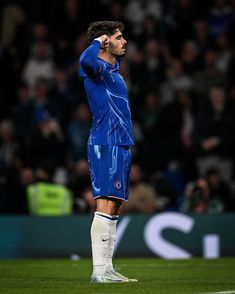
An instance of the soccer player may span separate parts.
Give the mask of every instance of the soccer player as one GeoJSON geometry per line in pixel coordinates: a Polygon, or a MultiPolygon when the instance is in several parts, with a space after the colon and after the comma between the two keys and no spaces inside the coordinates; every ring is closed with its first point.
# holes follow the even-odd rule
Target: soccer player
{"type": "Polygon", "coordinates": [[[91,278],[91,282],[96,283],[105,283],[136,282],[136,279],[130,279],[126,277],[114,270],[112,262],[115,240],[117,222],[123,202],[128,200],[128,184],[131,161],[131,156],[130,145],[134,144],[131,116],[126,85],[122,77],[119,72],[120,58],[125,55],[127,42],[123,37],[122,33],[124,28],[123,24],[119,22],[109,21],[100,21],[91,23],[87,32],[88,38],[90,45],[82,54],[80,58],[80,74],[84,79],[84,86],[93,118],[93,123],[88,141],[88,158],[92,187],[93,196],[96,201],[96,210],[91,228],[91,235],[93,266],[93,272],[91,278]]]}

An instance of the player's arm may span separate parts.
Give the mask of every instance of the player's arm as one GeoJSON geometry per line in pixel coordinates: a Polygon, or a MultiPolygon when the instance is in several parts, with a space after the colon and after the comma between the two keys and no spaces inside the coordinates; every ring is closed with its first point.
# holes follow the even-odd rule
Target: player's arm
{"type": "Polygon", "coordinates": [[[85,73],[92,76],[96,75],[101,72],[102,72],[104,65],[103,63],[99,61],[98,56],[101,49],[105,50],[109,45],[109,39],[107,35],[103,35],[93,40],[89,47],[83,52],[80,58],[80,64],[85,73]]]}

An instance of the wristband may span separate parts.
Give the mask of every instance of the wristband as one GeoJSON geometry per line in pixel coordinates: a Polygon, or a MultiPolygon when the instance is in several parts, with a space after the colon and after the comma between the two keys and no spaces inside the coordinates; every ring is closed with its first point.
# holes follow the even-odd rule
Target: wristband
{"type": "Polygon", "coordinates": [[[99,41],[100,43],[101,44],[102,44],[102,40],[98,37],[99,38],[96,38],[92,41],[99,41]]]}

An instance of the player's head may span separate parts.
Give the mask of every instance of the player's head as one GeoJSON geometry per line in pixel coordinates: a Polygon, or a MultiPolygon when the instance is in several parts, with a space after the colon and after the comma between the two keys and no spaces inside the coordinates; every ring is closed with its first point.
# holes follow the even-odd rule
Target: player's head
{"type": "Polygon", "coordinates": [[[127,43],[127,42],[123,37],[122,33],[124,29],[124,25],[120,22],[114,21],[98,21],[90,24],[90,25],[87,32],[88,40],[90,42],[96,38],[97,38],[104,34],[108,36],[110,40],[109,47],[108,49],[111,54],[115,56],[121,56],[125,55],[125,47],[127,43]]]}
{"type": "Polygon", "coordinates": [[[97,38],[102,35],[106,34],[109,37],[116,33],[118,31],[122,32],[124,30],[124,26],[122,23],[115,21],[96,21],[98,22],[94,22],[90,23],[87,33],[89,43],[90,41],[91,43],[93,39],[97,38]]]}

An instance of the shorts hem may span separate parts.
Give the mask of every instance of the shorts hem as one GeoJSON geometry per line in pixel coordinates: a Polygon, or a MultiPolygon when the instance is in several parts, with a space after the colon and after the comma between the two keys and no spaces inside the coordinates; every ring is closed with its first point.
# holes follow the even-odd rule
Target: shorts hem
{"type": "Polygon", "coordinates": [[[124,201],[122,202],[127,202],[128,200],[129,199],[124,199],[120,197],[116,196],[103,195],[101,196],[93,196],[93,199],[97,199],[103,197],[110,198],[114,198],[120,200],[124,201]]]}

